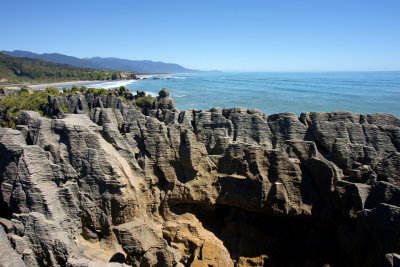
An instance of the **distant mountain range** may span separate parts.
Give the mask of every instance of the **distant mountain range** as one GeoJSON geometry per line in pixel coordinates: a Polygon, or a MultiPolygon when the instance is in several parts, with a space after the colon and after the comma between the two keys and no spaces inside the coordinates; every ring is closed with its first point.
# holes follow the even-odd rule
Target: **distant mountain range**
{"type": "Polygon", "coordinates": [[[132,72],[120,71],[100,70],[78,67],[67,64],[62,64],[41,60],[42,59],[24,57],[22,58],[14,57],[0,53],[0,82],[14,83],[27,82],[48,82],[65,81],[69,80],[73,81],[80,80],[113,80],[134,79],[136,78],[136,74],[132,72]]]}
{"type": "Polygon", "coordinates": [[[16,50],[14,51],[0,51],[4,54],[15,57],[23,58],[23,57],[40,59],[46,61],[62,64],[67,64],[78,67],[103,70],[126,71],[138,73],[180,73],[197,72],[197,70],[189,69],[183,67],[177,64],[172,63],[156,62],[148,60],[132,60],[116,58],[104,58],[100,57],[86,58],[79,58],[56,53],[50,53],[38,54],[27,51],[16,50]]]}

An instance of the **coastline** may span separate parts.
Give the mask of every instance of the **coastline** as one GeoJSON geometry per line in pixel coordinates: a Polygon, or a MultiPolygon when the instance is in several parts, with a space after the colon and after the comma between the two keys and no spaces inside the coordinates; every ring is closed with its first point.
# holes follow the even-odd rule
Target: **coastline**
{"type": "Polygon", "coordinates": [[[36,90],[40,90],[45,89],[48,87],[58,87],[71,85],[75,85],[89,83],[94,82],[92,83],[101,82],[100,80],[90,80],[92,81],[86,80],[88,81],[74,81],[64,82],[50,83],[40,84],[26,85],[29,87],[36,90]]]}
{"type": "MultiPolygon", "coordinates": [[[[105,83],[110,82],[125,81],[129,81],[127,80],[111,80],[113,81],[107,80],[79,80],[77,81],[73,81],[57,82],[53,83],[33,84],[27,84],[27,86],[35,90],[42,90],[47,88],[48,87],[60,87],[64,86],[77,85],[91,83],[105,83]]],[[[137,76],[137,80],[150,78],[158,74],[138,74],[137,76]]]]}
{"type": "MultiPolygon", "coordinates": [[[[112,82],[125,81],[129,81],[127,80],[111,80],[113,81],[107,80],[77,80],[79,81],[75,81],[57,82],[53,83],[33,84],[27,84],[27,86],[35,90],[43,90],[47,88],[48,87],[60,87],[74,85],[78,85],[90,83],[103,83],[112,82]]],[[[138,74],[137,76],[137,80],[146,79],[150,78],[157,75],[158,74],[138,74]]]]}

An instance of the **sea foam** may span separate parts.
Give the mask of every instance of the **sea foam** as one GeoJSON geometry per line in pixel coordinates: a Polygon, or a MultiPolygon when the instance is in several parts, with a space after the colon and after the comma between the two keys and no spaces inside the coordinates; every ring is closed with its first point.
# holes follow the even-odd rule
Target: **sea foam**
{"type": "Polygon", "coordinates": [[[87,87],[92,88],[102,88],[107,89],[116,88],[121,86],[125,86],[133,83],[137,81],[135,80],[125,80],[123,81],[119,81],[105,82],[90,84],[86,85],[87,87]]]}
{"type": "Polygon", "coordinates": [[[238,106],[248,108],[257,108],[267,115],[282,112],[293,112],[299,115],[303,112],[315,111],[328,112],[339,110],[346,110],[358,113],[374,113],[381,112],[390,113],[400,116],[400,72],[337,72],[293,73],[217,72],[201,72],[186,74],[168,74],[169,79],[161,79],[162,75],[156,75],[161,78],[157,80],[150,79],[142,80],[127,86],[133,91],[157,92],[163,88],[167,88],[170,92],[177,108],[183,110],[188,108],[205,109],[216,106],[221,108],[238,106]]]}

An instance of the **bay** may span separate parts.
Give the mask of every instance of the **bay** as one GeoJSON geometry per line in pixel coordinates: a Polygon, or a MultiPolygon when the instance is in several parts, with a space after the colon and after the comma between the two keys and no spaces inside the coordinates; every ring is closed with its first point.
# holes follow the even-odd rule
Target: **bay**
{"type": "MultiPolygon", "coordinates": [[[[329,112],[343,110],[358,113],[392,113],[400,118],[400,72],[395,71],[391,72],[311,72],[297,73],[259,72],[205,72],[185,74],[176,74],[154,75],[142,80],[138,80],[134,82],[125,82],[124,85],[133,91],[145,91],[154,95],[162,88],[167,88],[170,92],[178,109],[185,110],[189,108],[199,109],[209,109],[213,107],[240,107],[260,109],[266,115],[283,112],[293,112],[298,115],[303,112],[317,111],[322,112],[329,112]]],[[[116,82],[117,86],[122,82],[116,82]]]]}

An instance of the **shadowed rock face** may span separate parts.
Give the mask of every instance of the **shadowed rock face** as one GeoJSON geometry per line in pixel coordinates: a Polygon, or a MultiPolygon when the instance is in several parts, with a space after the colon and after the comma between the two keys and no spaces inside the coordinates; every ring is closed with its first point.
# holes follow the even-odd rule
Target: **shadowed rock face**
{"type": "Polygon", "coordinates": [[[115,96],[94,96],[79,94],[64,99],[52,98],[46,110],[53,119],[41,117],[35,112],[23,110],[17,120],[17,129],[0,128],[0,185],[1,223],[8,238],[1,238],[1,249],[20,256],[0,260],[5,265],[23,260],[27,266],[118,266],[126,265],[147,266],[320,266],[327,264],[334,266],[393,266],[399,261],[400,245],[400,119],[390,114],[355,114],[348,112],[304,113],[299,117],[289,112],[267,116],[259,111],[240,108],[213,109],[205,111],[175,109],[168,92],[162,91],[152,104],[140,110],[134,109],[133,99],[125,103],[115,96]],[[59,107],[61,100],[73,114],[64,114],[59,107]]]}

